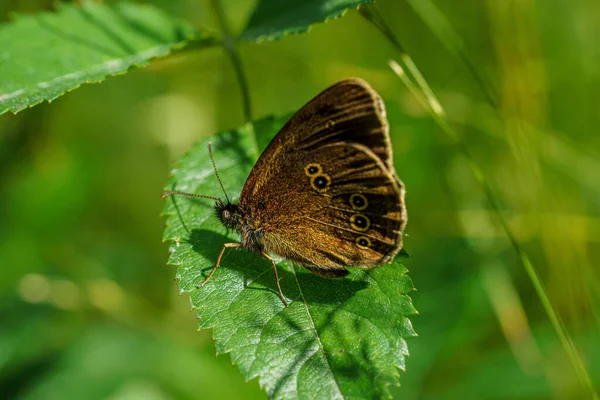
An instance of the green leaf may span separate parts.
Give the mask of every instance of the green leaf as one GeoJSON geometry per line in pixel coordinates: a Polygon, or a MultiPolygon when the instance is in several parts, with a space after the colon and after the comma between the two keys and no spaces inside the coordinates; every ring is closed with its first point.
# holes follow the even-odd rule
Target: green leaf
{"type": "Polygon", "coordinates": [[[46,100],[52,100],[84,83],[100,82],[110,75],[126,72],[132,66],[141,67],[154,57],[163,56],[193,40],[208,42],[209,38],[205,33],[196,33],[190,25],[171,18],[152,7],[126,3],[112,7],[96,2],[85,2],[80,6],[61,4],[57,12],[32,15],[15,16],[14,20],[0,26],[0,114],[9,110],[15,113],[46,100]]]}
{"type": "Polygon", "coordinates": [[[373,3],[374,0],[289,0],[285,1],[277,0],[260,0],[241,38],[245,40],[257,41],[270,40],[275,40],[289,34],[297,34],[307,32],[314,23],[321,23],[342,16],[348,9],[355,9],[362,5],[373,3]]]}
{"type": "MultiPolygon", "coordinates": [[[[353,268],[347,279],[327,279],[316,276],[283,260],[277,260],[282,290],[291,303],[286,309],[278,296],[271,265],[267,260],[243,250],[226,249],[221,265],[210,282],[200,289],[195,288],[209,273],[224,243],[238,241],[236,235],[227,233],[214,213],[211,200],[172,196],[166,203],[164,213],[167,217],[164,239],[171,242],[169,264],[177,266],[177,277],[181,293],[189,293],[193,310],[197,311],[200,329],[212,328],[217,353],[230,353],[233,361],[248,380],[259,376],[259,383],[271,398],[389,398],[388,385],[398,385],[399,370],[403,370],[408,352],[405,339],[416,335],[407,316],[416,313],[408,294],[414,289],[404,266],[398,262],[368,271],[353,268]]],[[[215,160],[228,194],[239,193],[255,161],[250,155],[252,147],[246,127],[217,134],[212,138],[215,160]]],[[[167,189],[223,197],[208,155],[207,140],[194,146],[173,171],[167,189]]],[[[260,143],[264,144],[284,123],[285,119],[265,119],[254,124],[260,143]]]]}

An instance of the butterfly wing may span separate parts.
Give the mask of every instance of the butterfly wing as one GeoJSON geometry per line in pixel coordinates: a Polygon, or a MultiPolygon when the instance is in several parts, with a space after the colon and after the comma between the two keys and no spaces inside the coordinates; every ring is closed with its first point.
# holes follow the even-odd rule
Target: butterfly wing
{"type": "Polygon", "coordinates": [[[406,221],[403,186],[396,176],[391,160],[391,150],[387,123],[383,103],[375,91],[363,80],[351,79],[332,86],[301,109],[282,129],[269,145],[250,174],[240,198],[240,207],[246,211],[260,235],[264,250],[292,260],[319,274],[326,276],[345,276],[345,266],[373,267],[390,261],[401,247],[402,230],[406,221]]]}

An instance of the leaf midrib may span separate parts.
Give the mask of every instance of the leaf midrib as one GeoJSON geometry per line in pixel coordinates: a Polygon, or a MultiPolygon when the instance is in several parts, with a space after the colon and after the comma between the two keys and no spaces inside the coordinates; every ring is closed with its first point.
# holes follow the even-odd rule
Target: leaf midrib
{"type": "Polygon", "coordinates": [[[344,396],[336,379],[332,368],[330,363],[326,356],[325,351],[323,346],[317,329],[313,318],[311,314],[300,284],[298,280],[296,272],[292,265],[292,272],[306,311],[306,313],[310,321],[311,326],[315,333],[316,340],[320,351],[322,355],[327,363],[332,379],[339,394],[343,398],[344,396]]]}

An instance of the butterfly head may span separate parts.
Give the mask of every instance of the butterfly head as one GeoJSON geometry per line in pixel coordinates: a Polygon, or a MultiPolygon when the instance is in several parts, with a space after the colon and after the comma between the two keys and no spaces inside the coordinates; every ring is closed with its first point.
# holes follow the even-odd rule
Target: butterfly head
{"type": "Polygon", "coordinates": [[[218,217],[223,225],[230,229],[234,229],[239,231],[241,226],[243,222],[243,214],[238,205],[237,204],[233,204],[228,201],[217,200],[214,207],[218,217]]]}

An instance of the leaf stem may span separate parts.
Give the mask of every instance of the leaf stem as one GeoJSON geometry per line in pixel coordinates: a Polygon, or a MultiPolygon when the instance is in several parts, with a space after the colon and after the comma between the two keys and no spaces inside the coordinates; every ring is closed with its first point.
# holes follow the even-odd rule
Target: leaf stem
{"type": "MultiPolygon", "coordinates": [[[[552,304],[537,270],[529,257],[516,238],[500,209],[497,196],[489,184],[481,168],[469,151],[465,143],[460,138],[448,122],[441,104],[407,52],[380,15],[375,7],[365,7],[361,9],[361,14],[370,22],[376,26],[401,53],[400,58],[416,82],[416,85],[411,81],[401,66],[394,61],[390,61],[390,66],[425,109],[429,111],[432,117],[444,132],[457,144],[465,159],[469,168],[482,188],[493,213],[497,218],[511,243],[531,281],[549,319],[582,385],[587,389],[594,399],[598,399],[592,380],[578,351],[564,324],[552,304]]],[[[486,93],[489,102],[497,110],[493,98],[486,93]]]]}
{"type": "Polygon", "coordinates": [[[220,0],[212,0],[212,5],[220,25],[223,36],[223,47],[232,62],[241,92],[243,104],[243,111],[246,130],[253,144],[253,152],[258,159],[259,152],[258,143],[252,122],[252,114],[251,101],[249,87],[241,57],[236,45],[236,40],[232,34],[228,23],[220,0]]]}

